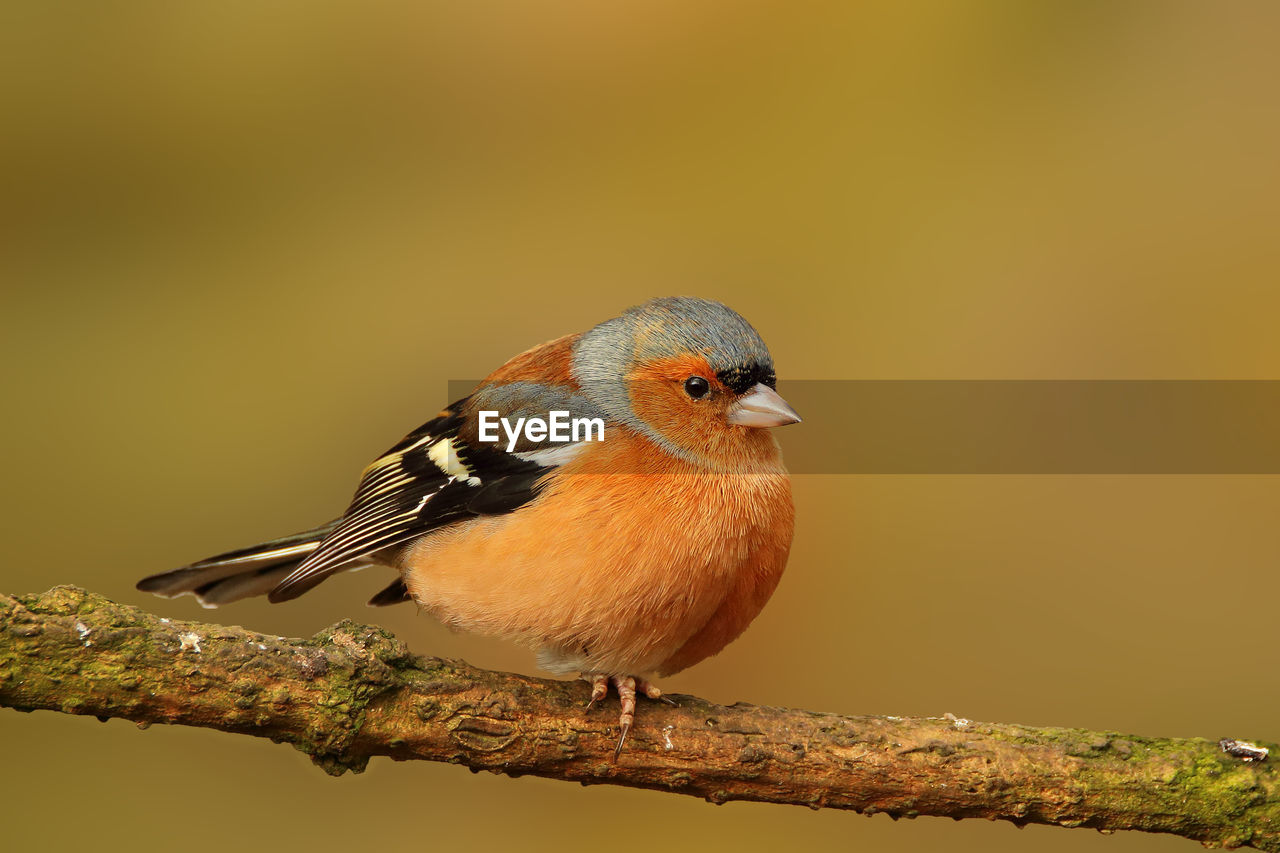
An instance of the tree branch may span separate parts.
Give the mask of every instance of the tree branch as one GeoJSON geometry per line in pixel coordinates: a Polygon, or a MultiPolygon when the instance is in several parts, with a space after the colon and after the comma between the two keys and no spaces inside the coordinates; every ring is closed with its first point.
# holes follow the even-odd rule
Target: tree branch
{"type": "Polygon", "coordinates": [[[39,596],[0,596],[0,705],[24,711],[43,709],[132,720],[201,726],[293,743],[330,774],[362,770],[371,756],[442,761],[514,776],[530,774],[585,783],[617,784],[693,795],[715,802],[747,800],[888,813],[892,818],[928,815],[1171,833],[1207,843],[1280,851],[1280,775],[1274,743],[1270,759],[1203,739],[1161,739],[1081,730],[980,723],[950,718],[851,717],[740,704],[725,707],[682,695],[677,708],[654,704],[644,708],[620,761],[611,761],[617,728],[612,712],[583,713],[588,687],[582,682],[549,681],[477,669],[459,661],[413,656],[402,643],[381,629],[344,621],[304,642],[259,634],[239,628],[163,619],[73,587],[59,587],[39,596]]]}

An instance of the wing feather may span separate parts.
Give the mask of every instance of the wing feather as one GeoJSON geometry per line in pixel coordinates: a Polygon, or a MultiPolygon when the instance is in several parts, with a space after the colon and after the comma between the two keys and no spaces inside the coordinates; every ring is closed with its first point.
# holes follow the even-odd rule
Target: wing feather
{"type": "MultiPolygon", "coordinates": [[[[316,548],[276,585],[267,596],[274,602],[295,598],[358,559],[394,563],[385,553],[443,525],[473,517],[514,511],[535,498],[548,472],[572,456],[572,446],[560,445],[551,459],[537,452],[508,453],[496,446],[467,439],[474,434],[472,397],[457,402],[399,442],[365,469],[349,508],[316,548]]],[[[582,404],[570,389],[525,384],[519,395],[509,393],[497,403],[503,410],[531,398],[548,407],[561,398],[577,409],[582,404]]],[[[379,604],[403,599],[395,584],[374,599],[379,604]]]]}
{"type": "MultiPolygon", "coordinates": [[[[504,416],[521,417],[563,409],[578,415],[598,415],[572,386],[554,383],[524,381],[483,385],[472,397],[462,399],[411,433],[367,467],[343,517],[319,528],[224,554],[141,580],[137,588],[167,597],[193,592],[207,607],[266,592],[271,602],[293,599],[336,572],[374,563],[395,566],[398,547],[441,526],[479,516],[512,512],[534,500],[549,474],[583,449],[575,442],[552,441],[542,445],[525,440],[508,452],[492,441],[482,441],[476,427],[478,409],[495,409],[504,416]]],[[[381,605],[407,600],[408,591],[401,579],[377,595],[371,603],[381,605]]]]}

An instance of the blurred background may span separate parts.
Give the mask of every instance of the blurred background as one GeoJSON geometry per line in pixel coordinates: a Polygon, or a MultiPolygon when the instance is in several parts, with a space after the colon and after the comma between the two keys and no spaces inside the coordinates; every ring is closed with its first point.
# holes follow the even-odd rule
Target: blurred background
{"type": "MultiPolygon", "coordinates": [[[[35,592],[70,582],[175,618],[208,618],[303,637],[347,616],[383,623],[421,653],[460,657],[482,666],[534,673],[531,655],[500,643],[453,635],[409,607],[369,612],[362,604],[385,580],[367,572],[338,578],[288,606],[249,602],[215,612],[134,592],[137,577],[329,519],[347,503],[362,466],[443,405],[448,380],[480,376],[526,346],[587,327],[653,295],[690,294],[725,300],[759,327],[787,379],[1280,379],[1280,99],[1280,7],[1271,2],[924,2],[920,3],[570,2],[387,3],[6,3],[0,11],[0,358],[5,403],[4,592],[35,592]]],[[[1280,592],[1280,479],[1268,476],[803,476],[794,481],[799,524],[788,572],[772,603],[738,643],[662,686],[707,697],[848,713],[930,715],[1180,736],[1280,738],[1273,603],[1280,592]]],[[[72,828],[105,851],[172,845],[188,849],[565,849],[616,843],[683,849],[1190,851],[1182,839],[925,819],[910,822],[742,803],[720,807],[665,794],[471,774],[452,766],[374,760],[365,775],[328,778],[289,747],[211,732],[0,710],[0,816],[13,849],[41,849],[72,828]]],[[[805,423],[781,435],[792,449],[832,430],[805,423]]]]}

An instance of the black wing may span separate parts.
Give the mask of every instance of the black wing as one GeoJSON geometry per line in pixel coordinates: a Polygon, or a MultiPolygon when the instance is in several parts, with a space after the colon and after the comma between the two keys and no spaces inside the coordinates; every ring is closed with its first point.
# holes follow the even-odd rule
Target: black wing
{"type": "MultiPolygon", "coordinates": [[[[458,434],[465,422],[463,399],[407,436],[366,469],[350,506],[319,545],[268,594],[272,603],[292,599],[358,560],[405,543],[443,525],[477,515],[510,512],[534,498],[540,479],[550,468],[496,449],[469,446],[458,434]]],[[[400,585],[393,584],[370,603],[383,604],[406,600],[400,585]]]]}

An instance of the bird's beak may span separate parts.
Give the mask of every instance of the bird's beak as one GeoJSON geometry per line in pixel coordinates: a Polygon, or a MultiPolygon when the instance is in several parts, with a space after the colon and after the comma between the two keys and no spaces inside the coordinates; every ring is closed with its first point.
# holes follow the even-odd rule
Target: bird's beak
{"type": "Polygon", "coordinates": [[[801,418],[777,392],[762,383],[758,383],[733,406],[728,417],[730,423],[747,427],[762,428],[776,427],[800,422],[801,418]]]}

